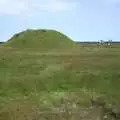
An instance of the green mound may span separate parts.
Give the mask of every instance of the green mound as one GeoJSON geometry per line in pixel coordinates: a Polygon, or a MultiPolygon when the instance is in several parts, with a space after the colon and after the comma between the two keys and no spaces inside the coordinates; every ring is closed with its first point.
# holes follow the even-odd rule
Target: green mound
{"type": "Polygon", "coordinates": [[[27,30],[20,33],[15,34],[5,45],[15,48],[72,48],[75,44],[70,38],[63,34],[59,32],[54,30],[49,30],[41,29],[39,30],[27,30]]]}

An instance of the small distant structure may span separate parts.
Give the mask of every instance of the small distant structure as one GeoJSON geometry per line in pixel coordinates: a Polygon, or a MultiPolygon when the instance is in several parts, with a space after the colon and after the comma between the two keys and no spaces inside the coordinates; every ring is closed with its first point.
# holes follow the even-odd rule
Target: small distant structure
{"type": "Polygon", "coordinates": [[[104,44],[104,40],[99,40],[98,43],[99,46],[104,44]]]}
{"type": "Polygon", "coordinates": [[[100,40],[98,42],[99,47],[100,46],[105,46],[103,45],[111,47],[112,45],[112,40],[106,40],[108,41],[100,40]]]}
{"type": "Polygon", "coordinates": [[[108,42],[108,46],[111,46],[112,44],[112,40],[109,40],[108,42]]]}

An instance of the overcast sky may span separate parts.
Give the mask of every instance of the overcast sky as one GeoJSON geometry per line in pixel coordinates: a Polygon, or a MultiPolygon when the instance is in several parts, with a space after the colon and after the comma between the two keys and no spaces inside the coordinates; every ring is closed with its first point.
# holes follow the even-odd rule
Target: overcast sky
{"type": "Polygon", "coordinates": [[[76,41],[81,41],[85,40],[90,41],[102,39],[107,39],[120,40],[120,0],[0,0],[0,41],[5,41],[9,39],[12,35],[23,30],[30,28],[35,28],[39,29],[42,28],[55,29],[59,31],[64,33],[76,41]]]}

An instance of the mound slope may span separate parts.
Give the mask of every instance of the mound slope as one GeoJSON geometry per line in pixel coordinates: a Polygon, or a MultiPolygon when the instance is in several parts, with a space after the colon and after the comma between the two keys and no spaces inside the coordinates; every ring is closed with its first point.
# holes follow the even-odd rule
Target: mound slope
{"type": "Polygon", "coordinates": [[[18,48],[72,48],[75,44],[70,38],[63,34],[59,32],[54,30],[49,30],[42,29],[38,30],[27,30],[16,34],[9,40],[7,40],[9,41],[5,44],[11,47],[18,48]]]}

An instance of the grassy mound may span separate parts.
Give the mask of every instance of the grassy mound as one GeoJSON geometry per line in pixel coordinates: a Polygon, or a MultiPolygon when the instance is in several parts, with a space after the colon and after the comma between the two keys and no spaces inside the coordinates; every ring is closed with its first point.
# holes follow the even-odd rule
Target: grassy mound
{"type": "Polygon", "coordinates": [[[5,45],[15,48],[72,48],[75,44],[72,40],[63,34],[54,30],[49,30],[42,29],[38,30],[27,30],[20,33],[15,34],[5,45]]]}

